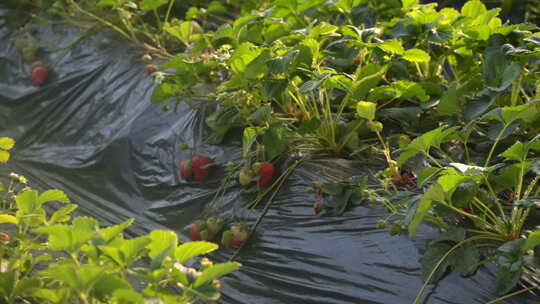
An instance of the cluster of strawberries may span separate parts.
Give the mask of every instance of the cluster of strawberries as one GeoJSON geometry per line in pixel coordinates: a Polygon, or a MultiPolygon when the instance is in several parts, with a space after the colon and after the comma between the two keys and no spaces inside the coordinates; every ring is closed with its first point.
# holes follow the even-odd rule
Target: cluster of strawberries
{"type": "MultiPolygon", "coordinates": [[[[179,175],[182,180],[188,180],[192,178],[199,182],[204,182],[210,174],[210,170],[216,165],[213,159],[207,156],[196,155],[192,159],[180,161],[179,175]]],[[[275,172],[275,168],[272,163],[264,162],[256,162],[251,167],[241,169],[239,173],[239,182],[243,185],[247,185],[253,182],[257,182],[257,185],[261,188],[265,188],[271,185],[275,172]]],[[[202,240],[207,241],[214,240],[224,226],[223,220],[215,217],[210,217],[204,220],[199,220],[192,224],[190,228],[190,237],[192,241],[202,240]]],[[[247,227],[243,224],[235,223],[222,233],[221,244],[227,248],[238,246],[246,240],[249,234],[247,227]]]]}
{"type": "Polygon", "coordinates": [[[268,187],[271,183],[274,176],[275,171],[275,167],[272,163],[264,162],[256,162],[249,168],[244,168],[240,170],[239,175],[239,181],[241,185],[247,185],[254,181],[257,181],[257,185],[262,188],[268,187]]]}
{"type": "MultiPolygon", "coordinates": [[[[196,241],[201,240],[206,241],[210,241],[214,239],[224,227],[224,223],[222,219],[215,217],[210,217],[205,220],[199,220],[192,224],[190,228],[190,237],[192,241],[196,241]]],[[[243,224],[236,223],[222,233],[221,243],[224,247],[229,248],[237,246],[243,243],[248,237],[248,228],[243,224]]]]}
{"type": "Polygon", "coordinates": [[[205,181],[209,174],[211,168],[214,167],[214,159],[204,156],[197,155],[190,160],[184,160],[180,162],[180,177],[184,180],[188,180],[194,175],[196,181],[201,182],[205,181]]]}
{"type": "MultiPolygon", "coordinates": [[[[189,180],[193,175],[196,181],[201,182],[205,181],[209,174],[211,169],[215,166],[214,160],[210,157],[197,155],[190,160],[181,160],[179,172],[181,180],[189,180]]],[[[272,182],[275,172],[275,168],[272,163],[264,162],[257,162],[252,165],[251,168],[244,168],[239,171],[239,181],[241,185],[247,185],[253,181],[257,181],[257,185],[262,188],[268,187],[272,182]]]]}

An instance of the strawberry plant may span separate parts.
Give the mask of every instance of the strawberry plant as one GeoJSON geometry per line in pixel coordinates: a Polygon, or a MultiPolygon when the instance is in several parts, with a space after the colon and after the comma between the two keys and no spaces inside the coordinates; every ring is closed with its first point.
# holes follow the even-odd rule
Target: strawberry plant
{"type": "MultiPolygon", "coordinates": [[[[532,111],[537,118],[539,113],[536,101],[519,106],[497,108],[482,116],[485,120],[501,125],[501,131],[493,138],[491,147],[484,162],[478,165],[472,165],[461,163],[444,154],[434,155],[447,142],[451,141],[451,145],[469,145],[464,139],[463,132],[456,128],[439,128],[424,134],[411,142],[400,155],[399,164],[403,165],[413,154],[423,154],[433,166],[425,168],[419,173],[419,181],[421,185],[429,186],[420,199],[409,205],[408,226],[410,236],[414,235],[418,226],[428,213],[444,218],[453,217],[464,220],[466,229],[453,230],[449,227],[445,227],[447,232],[442,234],[440,239],[434,241],[423,260],[426,282],[439,279],[449,266],[463,275],[470,275],[480,263],[481,254],[478,248],[483,247],[500,246],[503,257],[506,249],[523,235],[527,236],[524,226],[531,208],[540,198],[534,194],[539,192],[538,184],[539,176],[529,170],[538,159],[534,156],[540,149],[540,137],[536,136],[529,141],[524,142],[518,141],[498,153],[497,164],[491,162],[505,130],[512,124],[526,125],[528,116],[532,111]],[[513,203],[501,198],[496,194],[508,188],[515,196],[513,203]],[[454,235],[449,245],[448,233],[454,235]]],[[[499,263],[498,282],[498,293],[504,294],[510,291],[518,282],[523,268],[499,263]]],[[[530,253],[513,249],[517,260],[530,253]]],[[[532,249],[538,245],[532,239],[529,243],[532,249]]]]}
{"type": "MultiPolygon", "coordinates": [[[[42,193],[28,187],[24,177],[12,173],[8,188],[0,187],[1,196],[0,222],[5,232],[0,233],[0,298],[6,303],[34,302],[45,303],[143,303],[149,301],[161,301],[173,303],[191,303],[196,300],[213,301],[219,298],[219,278],[239,268],[240,264],[233,262],[215,264],[204,258],[199,269],[183,266],[187,262],[217,249],[218,245],[203,241],[179,243],[177,235],[173,231],[156,230],[144,235],[127,239],[123,232],[133,223],[133,219],[108,227],[101,227],[96,219],[83,216],[72,217],[72,213],[77,207],[62,190],[48,190],[42,193]],[[64,204],[49,215],[44,208],[52,202],[64,204]],[[132,282],[139,282],[136,288],[132,282]]],[[[218,219],[210,218],[207,222],[208,230],[216,235],[223,225],[218,219]]],[[[4,153],[13,147],[13,140],[1,137],[0,143],[4,153]]]]}
{"type": "Polygon", "coordinates": [[[310,191],[315,190],[317,196],[317,200],[313,205],[315,213],[318,214],[324,210],[332,208],[335,214],[340,215],[344,213],[349,207],[357,205],[366,205],[378,202],[385,204],[387,203],[382,196],[384,193],[377,187],[369,186],[368,183],[367,176],[361,177],[357,176],[346,180],[338,180],[334,178],[334,180],[327,182],[313,182],[309,189],[310,191]]]}
{"type": "MultiPolygon", "coordinates": [[[[194,107],[211,110],[205,121],[212,134],[205,143],[218,144],[235,131],[241,131],[242,161],[231,166],[212,203],[225,194],[225,184],[232,175],[258,195],[247,207],[254,208],[269,195],[268,201],[252,230],[260,223],[281,185],[299,163],[306,159],[331,156],[357,159],[382,166],[378,185],[368,185],[364,178],[341,180],[336,178],[315,184],[318,194],[313,207],[316,214],[330,209],[338,216],[357,203],[381,203],[390,214],[376,224],[395,235],[407,232],[412,238],[423,221],[440,227],[441,235],[431,242],[422,260],[421,272],[426,284],[415,301],[420,303],[425,286],[442,278],[449,269],[469,277],[484,263],[496,262],[498,268],[496,285],[500,294],[510,293],[524,275],[538,277],[539,238],[529,215],[538,204],[540,109],[540,33],[536,25],[504,23],[499,13],[509,10],[508,2],[488,8],[481,0],[470,0],[457,7],[422,4],[415,0],[289,1],[187,1],[185,8],[173,0],[116,1],[96,0],[43,2],[22,1],[20,5],[45,9],[78,25],[89,20],[115,31],[133,43],[144,46],[146,70],[157,83],[150,100],[167,108],[185,102],[194,107]],[[299,156],[287,169],[278,171],[289,155],[299,156]],[[158,67],[151,63],[154,54],[164,60],[158,67]]],[[[59,229],[35,202],[16,212],[26,217],[6,213],[4,220],[17,224],[19,234],[42,233],[53,242],[63,228],[69,236],[74,225],[94,236],[88,240],[62,245],[71,262],[49,271],[39,282],[41,297],[46,287],[54,286],[59,299],[94,297],[90,285],[64,281],[55,274],[71,272],[71,267],[87,260],[100,266],[114,267],[115,283],[137,273],[131,266],[143,250],[150,250],[151,260],[159,257],[158,266],[178,258],[175,254],[153,252],[151,235],[129,240],[104,240],[98,224],[88,219],[75,219],[59,229]],[[126,248],[139,248],[141,252],[125,252],[126,248]]],[[[155,269],[140,275],[152,283],[143,297],[159,297],[165,292],[157,282],[182,277],[181,286],[197,286],[196,271],[177,266],[185,275],[173,271],[178,277],[170,278],[167,271],[155,269]]],[[[206,181],[215,160],[199,155],[180,163],[180,178],[206,181]]],[[[189,228],[192,240],[215,240],[222,227],[216,220],[202,219],[189,228]]],[[[237,224],[221,234],[221,242],[226,248],[240,245],[250,235],[245,227],[237,224]]],[[[28,26],[12,42],[29,61],[38,49],[28,26]]],[[[33,66],[32,84],[44,85],[48,73],[45,67],[33,66]]],[[[0,137],[0,162],[8,160],[12,142],[0,137]]],[[[101,272],[91,267],[83,270],[89,274],[87,282],[97,282],[101,272]]],[[[40,194],[29,190],[19,200],[39,201],[40,194]]],[[[9,281],[23,280],[30,270],[10,274],[9,281]]],[[[15,195],[24,184],[21,179],[8,187],[15,195]]],[[[11,285],[5,301],[21,297],[11,285]]],[[[2,201],[7,210],[18,208],[17,200],[2,201]]],[[[3,235],[4,243],[22,242],[14,235],[3,235]]],[[[31,249],[18,253],[21,259],[32,261],[31,249]]],[[[103,297],[126,297],[132,290],[103,297]]],[[[56,216],[70,222],[69,212],[56,216]]]]}

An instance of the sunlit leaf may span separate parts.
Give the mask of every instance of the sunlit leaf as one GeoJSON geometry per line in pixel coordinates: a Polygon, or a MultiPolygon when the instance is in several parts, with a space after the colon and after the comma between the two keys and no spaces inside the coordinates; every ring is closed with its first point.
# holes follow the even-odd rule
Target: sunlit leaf
{"type": "Polygon", "coordinates": [[[374,120],[375,116],[376,108],[376,103],[361,101],[357,103],[356,108],[357,115],[362,118],[364,118],[370,121],[374,120]]]}
{"type": "Polygon", "coordinates": [[[378,47],[387,52],[395,54],[402,55],[405,51],[400,41],[394,40],[388,40],[378,45],[378,47]]]}
{"type": "Polygon", "coordinates": [[[213,281],[213,280],[230,273],[240,268],[241,264],[234,262],[229,262],[227,263],[216,264],[204,270],[200,276],[196,280],[193,285],[195,289],[205,284],[213,281]]]}
{"type": "Polygon", "coordinates": [[[170,1],[168,0],[142,0],[139,5],[140,9],[143,10],[147,11],[159,8],[159,7],[164,5],[168,3],[170,1]]]}
{"type": "Polygon", "coordinates": [[[425,62],[429,62],[431,58],[429,54],[426,52],[420,49],[409,49],[404,52],[403,57],[404,59],[412,62],[416,62],[420,63],[425,62]]]}
{"type": "Polygon", "coordinates": [[[202,241],[197,241],[191,242],[184,243],[178,246],[175,250],[175,256],[178,261],[182,264],[195,257],[212,252],[218,249],[220,247],[213,243],[202,241]]]}

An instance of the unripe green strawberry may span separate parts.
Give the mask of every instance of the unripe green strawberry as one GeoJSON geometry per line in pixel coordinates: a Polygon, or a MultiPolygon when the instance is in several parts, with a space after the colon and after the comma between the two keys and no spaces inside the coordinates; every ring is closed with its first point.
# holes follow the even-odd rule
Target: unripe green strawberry
{"type": "Polygon", "coordinates": [[[24,48],[23,46],[22,52],[23,60],[26,62],[32,62],[34,59],[36,52],[37,54],[38,48],[37,46],[27,45],[24,48]]]}
{"type": "Polygon", "coordinates": [[[372,121],[374,122],[368,122],[367,124],[369,129],[375,132],[381,132],[383,129],[383,124],[381,122],[377,121],[372,121]]]}
{"type": "Polygon", "coordinates": [[[235,164],[231,161],[229,161],[225,164],[228,172],[234,172],[235,170],[235,164]]]}
{"type": "Polygon", "coordinates": [[[210,234],[208,230],[207,229],[203,229],[205,230],[200,231],[200,239],[204,241],[206,241],[210,240],[210,234]]]}
{"type": "Polygon", "coordinates": [[[17,51],[22,53],[23,48],[26,46],[26,42],[23,40],[19,38],[15,38],[11,40],[13,44],[17,50],[17,51]]]}
{"type": "Polygon", "coordinates": [[[253,180],[254,176],[253,171],[247,168],[244,168],[240,170],[239,175],[239,181],[241,185],[248,185],[253,180]]]}
{"type": "Polygon", "coordinates": [[[206,222],[203,220],[198,220],[194,223],[202,230],[203,229],[206,229],[206,222]]]}
{"type": "Polygon", "coordinates": [[[151,55],[147,54],[146,54],[144,55],[143,55],[142,59],[144,60],[142,61],[148,62],[148,63],[152,61],[152,59],[151,55]]]}
{"type": "Polygon", "coordinates": [[[392,235],[399,235],[403,233],[405,228],[402,222],[398,221],[397,221],[393,223],[389,230],[389,234],[392,235]]]}
{"type": "Polygon", "coordinates": [[[222,239],[221,241],[222,245],[228,248],[232,247],[231,244],[232,241],[234,237],[233,233],[229,230],[226,230],[222,235],[222,239]]]}
{"type": "Polygon", "coordinates": [[[399,136],[398,140],[398,144],[401,149],[405,149],[409,144],[411,141],[411,139],[406,135],[403,134],[399,136]]]}
{"type": "Polygon", "coordinates": [[[380,221],[377,221],[376,226],[377,229],[385,229],[386,227],[386,223],[387,225],[386,221],[382,220],[378,220],[380,221]]]}
{"type": "Polygon", "coordinates": [[[215,217],[209,217],[206,222],[207,228],[212,237],[216,235],[222,228],[224,223],[223,224],[223,220],[215,217]]]}

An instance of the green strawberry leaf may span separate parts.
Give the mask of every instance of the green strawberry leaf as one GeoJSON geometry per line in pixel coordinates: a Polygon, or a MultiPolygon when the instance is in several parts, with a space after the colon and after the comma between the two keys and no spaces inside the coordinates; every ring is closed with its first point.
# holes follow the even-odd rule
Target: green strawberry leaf
{"type": "Polygon", "coordinates": [[[149,256],[150,258],[154,258],[159,255],[161,255],[165,250],[164,257],[169,256],[173,254],[173,249],[176,248],[178,241],[178,237],[176,233],[172,231],[162,230],[154,230],[149,234],[151,241],[147,246],[148,249],[150,249],[149,256]]]}
{"type": "Polygon", "coordinates": [[[513,268],[500,266],[497,270],[496,277],[496,291],[498,295],[502,295],[506,294],[512,290],[518,283],[521,277],[523,271],[522,267],[517,267],[513,268]]]}
{"type": "Polygon", "coordinates": [[[65,222],[69,221],[72,218],[68,215],[73,212],[78,206],[74,204],[70,204],[66,206],[60,209],[59,209],[52,214],[48,222],[49,225],[65,222]]]}
{"type": "Polygon", "coordinates": [[[229,262],[227,263],[216,264],[204,270],[200,276],[196,280],[193,285],[194,289],[202,286],[213,281],[213,280],[230,273],[240,268],[241,264],[236,262],[229,262]]]}
{"type": "Polygon", "coordinates": [[[128,227],[134,222],[134,218],[131,218],[117,225],[115,225],[100,229],[100,233],[103,240],[107,243],[108,243],[118,236],[128,227]]]}
{"type": "Polygon", "coordinates": [[[453,242],[458,243],[464,240],[466,235],[466,231],[464,228],[460,227],[450,227],[448,230],[442,233],[436,238],[431,242],[433,243],[450,241],[453,242]]]}
{"type": "Polygon", "coordinates": [[[379,48],[386,52],[394,54],[402,55],[405,51],[400,41],[394,40],[388,40],[378,45],[379,48]]]}
{"type": "Polygon", "coordinates": [[[184,243],[179,246],[175,249],[175,256],[179,263],[183,264],[189,260],[195,257],[212,252],[218,249],[220,247],[217,245],[209,242],[201,241],[197,241],[191,242],[184,243]]]}
{"type": "Polygon", "coordinates": [[[349,204],[352,193],[353,195],[353,190],[351,189],[346,189],[345,191],[336,198],[336,214],[341,216],[346,209],[349,204]]]}
{"type": "Polygon", "coordinates": [[[115,289],[113,293],[112,299],[117,300],[122,302],[119,303],[128,303],[143,304],[144,302],[144,297],[135,291],[129,288],[130,289],[124,289],[118,288],[120,289],[115,289]]]}
{"type": "MultiPolygon", "coordinates": [[[[451,249],[451,245],[443,243],[435,243],[428,248],[421,260],[421,276],[424,281],[427,281],[430,275],[434,270],[437,265],[446,253],[451,249]]],[[[434,273],[429,282],[430,283],[436,282],[440,280],[446,272],[450,265],[450,261],[447,257],[437,268],[434,273]]]]}
{"type": "Polygon", "coordinates": [[[274,74],[279,74],[288,72],[293,66],[292,64],[295,60],[300,51],[298,50],[294,50],[290,52],[289,51],[286,55],[276,57],[267,61],[266,64],[270,72],[274,74]]]}
{"type": "MultiPolygon", "coordinates": [[[[535,230],[535,231],[529,234],[525,243],[522,249],[522,252],[526,252],[533,249],[539,245],[540,245],[540,230],[535,230]]],[[[537,199],[538,202],[540,199],[537,199]]]]}
{"type": "Polygon", "coordinates": [[[323,193],[330,195],[340,195],[345,189],[346,188],[342,185],[337,183],[331,182],[322,182],[324,183],[320,183],[320,188],[323,193]]]}
{"type": "Polygon", "coordinates": [[[244,129],[243,133],[242,146],[242,155],[245,159],[246,158],[251,150],[251,148],[255,142],[257,137],[259,128],[253,127],[249,127],[244,129]]]}
{"type": "Polygon", "coordinates": [[[70,200],[64,192],[60,190],[48,190],[39,195],[38,202],[38,204],[41,205],[47,202],[54,201],[56,201],[66,203],[70,203],[70,200]]]}
{"type": "Polygon", "coordinates": [[[442,187],[438,182],[429,188],[422,197],[419,203],[416,208],[414,215],[408,226],[409,236],[412,238],[416,233],[417,228],[423,220],[435,202],[445,201],[445,193],[442,187]]]}
{"type": "Polygon", "coordinates": [[[420,49],[413,48],[408,50],[404,52],[402,57],[406,60],[411,62],[420,63],[425,62],[429,62],[431,59],[430,55],[426,52],[420,49]]]}
{"type": "Polygon", "coordinates": [[[168,0],[142,0],[144,1],[140,2],[139,7],[142,10],[147,11],[156,9],[168,3],[170,1],[168,0]]]}
{"type": "Polygon", "coordinates": [[[117,275],[111,274],[106,274],[98,280],[94,285],[90,294],[93,297],[105,303],[114,295],[117,290],[125,290],[123,291],[133,290],[129,282],[117,275]]]}
{"type": "Polygon", "coordinates": [[[370,102],[359,101],[356,106],[356,110],[357,114],[359,117],[367,119],[369,121],[373,121],[375,117],[376,107],[376,103],[370,102]]]}
{"type": "Polygon", "coordinates": [[[453,270],[457,272],[462,276],[468,276],[474,273],[478,267],[480,260],[480,253],[478,249],[474,246],[463,246],[458,248],[453,252],[452,252],[448,258],[450,263],[453,270]]]}

